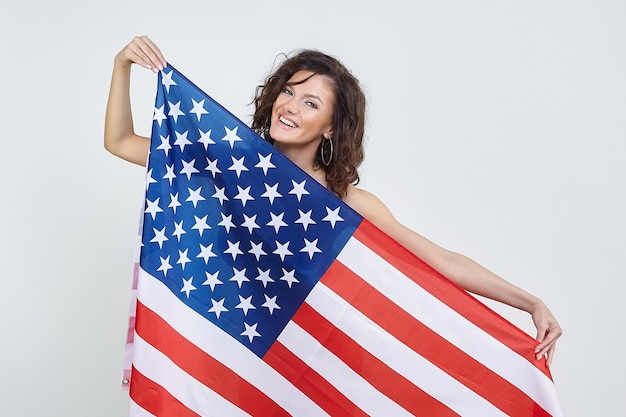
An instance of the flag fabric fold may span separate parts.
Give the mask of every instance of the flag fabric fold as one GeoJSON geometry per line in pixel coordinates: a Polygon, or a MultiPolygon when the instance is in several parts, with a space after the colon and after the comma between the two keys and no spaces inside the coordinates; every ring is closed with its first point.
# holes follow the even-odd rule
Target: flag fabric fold
{"type": "Polygon", "coordinates": [[[421,261],[338,199],[170,65],[159,74],[133,293],[127,360],[133,364],[124,373],[124,386],[130,385],[129,416],[562,416],[554,386],[545,362],[533,358],[534,340],[421,261]]]}

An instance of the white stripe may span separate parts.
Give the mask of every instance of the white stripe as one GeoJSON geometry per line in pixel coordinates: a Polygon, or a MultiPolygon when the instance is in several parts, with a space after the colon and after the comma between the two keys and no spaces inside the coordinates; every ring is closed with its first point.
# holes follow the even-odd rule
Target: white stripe
{"type": "Polygon", "coordinates": [[[202,416],[213,416],[218,417],[223,416],[244,417],[249,415],[225,399],[185,372],[160,351],[149,344],[136,334],[135,345],[136,354],[134,365],[135,369],[151,380],[160,385],[189,409],[202,416]]]}
{"type": "MultiPolygon", "coordinates": [[[[313,417],[329,415],[281,375],[240,343],[225,332],[186,306],[161,282],[140,268],[139,276],[139,300],[150,309],[156,312],[184,337],[222,363],[248,382],[257,387],[285,410],[292,415],[305,415],[313,417]]],[[[261,334],[263,329],[257,329],[261,334]]]]}
{"type": "Polygon", "coordinates": [[[305,301],[317,311],[366,350],[409,381],[462,416],[477,415],[484,417],[506,417],[506,414],[480,396],[415,352],[367,317],[330,289],[319,282],[305,301]]]}
{"type": "Polygon", "coordinates": [[[323,346],[314,338],[304,330],[293,322],[290,322],[285,328],[278,339],[284,346],[290,350],[341,392],[363,411],[369,415],[386,417],[391,416],[397,417],[404,416],[411,416],[411,414],[377,390],[364,379],[323,346]]]}
{"type": "Polygon", "coordinates": [[[131,397],[131,399],[129,399],[128,416],[129,417],[157,417],[147,411],[134,402],[131,397]]]}
{"type": "Polygon", "coordinates": [[[553,382],[544,374],[522,357],[423,289],[355,238],[351,238],[340,253],[337,259],[403,309],[473,358],[516,386],[552,415],[556,417],[562,415],[553,382]]]}

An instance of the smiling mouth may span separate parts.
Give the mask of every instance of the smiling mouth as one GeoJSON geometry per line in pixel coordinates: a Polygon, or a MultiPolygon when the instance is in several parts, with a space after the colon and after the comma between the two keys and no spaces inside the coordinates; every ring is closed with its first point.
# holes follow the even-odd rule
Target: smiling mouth
{"type": "Polygon", "coordinates": [[[284,124],[288,126],[293,128],[297,128],[298,126],[298,125],[283,117],[284,116],[279,116],[279,121],[284,124]]]}

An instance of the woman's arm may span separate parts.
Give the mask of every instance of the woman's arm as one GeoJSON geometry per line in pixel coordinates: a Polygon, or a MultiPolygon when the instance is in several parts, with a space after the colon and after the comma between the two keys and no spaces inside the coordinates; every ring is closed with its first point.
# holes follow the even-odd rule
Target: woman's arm
{"type": "Polygon", "coordinates": [[[508,282],[465,256],[444,249],[398,222],[384,204],[372,194],[354,187],[350,187],[345,202],[367,219],[436,270],[467,291],[498,301],[530,313],[537,330],[537,339],[539,343],[534,351],[538,359],[545,355],[549,367],[551,363],[555,348],[555,342],[562,333],[560,326],[549,310],[541,300],[508,282]]]}
{"type": "Polygon", "coordinates": [[[114,65],[105,119],[104,138],[104,147],[113,154],[131,162],[141,165],[146,164],[149,147],[149,139],[135,134],[134,129],[130,101],[130,75],[132,63],[136,63],[156,72],[165,66],[165,60],[157,47],[146,36],[136,37],[115,56],[114,65]]]}

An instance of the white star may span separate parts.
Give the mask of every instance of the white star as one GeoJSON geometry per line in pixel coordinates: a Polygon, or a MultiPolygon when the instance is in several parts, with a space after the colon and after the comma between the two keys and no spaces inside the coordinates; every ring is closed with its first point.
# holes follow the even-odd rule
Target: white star
{"type": "Polygon", "coordinates": [[[162,150],[163,150],[166,156],[168,156],[169,150],[173,149],[172,148],[169,142],[169,135],[166,137],[160,136],[161,144],[155,149],[162,150]]]}
{"type": "Polygon", "coordinates": [[[277,241],[275,241],[276,245],[277,245],[277,249],[273,251],[273,253],[278,255],[281,257],[281,261],[284,261],[285,256],[289,255],[293,255],[293,254],[288,248],[288,247],[290,243],[288,240],[285,244],[282,244],[277,241]]]}
{"type": "Polygon", "coordinates": [[[219,270],[212,274],[206,271],[205,270],[206,278],[205,282],[203,282],[203,286],[207,285],[211,287],[211,291],[214,291],[216,285],[219,285],[224,283],[222,281],[218,279],[219,271],[219,270]]]}
{"type": "Polygon", "coordinates": [[[178,251],[179,253],[179,258],[177,262],[176,263],[181,265],[183,272],[186,264],[187,263],[191,262],[187,255],[188,253],[188,248],[187,250],[186,248],[184,252],[179,249],[178,251]]]}
{"type": "Polygon", "coordinates": [[[249,298],[244,298],[240,295],[239,294],[240,303],[234,308],[239,308],[243,310],[244,314],[244,316],[247,316],[248,311],[252,309],[256,309],[256,308],[252,303],[252,296],[247,297],[249,298]]]}
{"type": "Polygon", "coordinates": [[[264,295],[266,300],[267,301],[260,306],[268,308],[270,315],[272,315],[274,310],[276,309],[280,309],[280,305],[279,307],[276,302],[277,296],[275,296],[271,298],[265,294],[264,295]]]}
{"type": "Polygon", "coordinates": [[[276,168],[276,167],[270,160],[272,155],[271,153],[266,156],[263,156],[259,153],[258,152],[259,161],[260,162],[255,165],[255,167],[262,168],[266,176],[267,174],[268,169],[272,168],[276,168]]]}
{"type": "Polygon", "coordinates": [[[169,263],[170,259],[170,258],[169,254],[165,259],[161,257],[160,258],[161,266],[156,270],[159,271],[163,271],[165,278],[168,270],[173,268],[172,267],[169,263]]]}
{"type": "Polygon", "coordinates": [[[269,186],[269,185],[265,183],[266,192],[265,192],[260,196],[269,198],[270,202],[270,204],[273,204],[274,199],[277,197],[282,197],[282,195],[277,191],[278,185],[278,183],[272,186],[269,186]]]}
{"type": "Polygon", "coordinates": [[[271,282],[276,282],[270,276],[270,269],[268,269],[264,271],[260,268],[257,267],[257,268],[259,275],[254,279],[260,281],[263,283],[264,288],[266,288],[268,283],[271,282]]]}
{"type": "Polygon", "coordinates": [[[248,169],[244,164],[244,158],[246,157],[242,156],[240,159],[236,159],[233,155],[231,157],[233,164],[228,169],[228,170],[235,171],[237,175],[238,179],[239,178],[242,171],[248,171],[248,169]]]}
{"type": "Polygon", "coordinates": [[[224,200],[225,201],[229,201],[225,194],[225,187],[220,188],[216,185],[214,184],[215,191],[217,191],[211,196],[219,199],[220,205],[223,205],[224,200]]]}
{"type": "Polygon", "coordinates": [[[194,215],[195,223],[195,225],[191,228],[198,231],[200,236],[202,236],[204,230],[211,229],[211,228],[207,223],[208,215],[206,215],[202,218],[200,218],[194,215]]]}
{"type": "Polygon", "coordinates": [[[146,176],[146,189],[149,189],[149,186],[154,183],[157,183],[157,179],[156,181],[152,176],[153,169],[151,168],[147,171],[146,176]]]}
{"type": "Polygon", "coordinates": [[[243,253],[239,248],[240,242],[238,241],[233,243],[228,240],[227,239],[227,243],[229,247],[224,252],[224,254],[229,253],[227,254],[231,254],[233,261],[235,260],[238,255],[243,255],[243,253]]]}
{"type": "Polygon", "coordinates": [[[217,318],[219,319],[221,313],[229,311],[226,307],[225,309],[224,305],[225,298],[220,299],[222,300],[217,301],[211,298],[212,306],[207,312],[211,312],[215,313],[217,318]]]}
{"type": "Polygon", "coordinates": [[[288,271],[283,268],[282,267],[283,276],[279,279],[285,281],[286,281],[290,289],[293,283],[299,283],[299,280],[295,278],[294,273],[295,275],[295,270],[288,271]]]}
{"type": "Polygon", "coordinates": [[[225,228],[228,234],[229,233],[231,228],[236,228],[235,224],[232,221],[232,215],[227,216],[222,213],[220,213],[222,217],[222,221],[221,221],[217,224],[220,226],[226,227],[225,228]]]}
{"type": "Polygon", "coordinates": [[[327,216],[326,216],[321,220],[326,221],[327,221],[331,223],[333,230],[337,221],[344,221],[344,219],[339,216],[339,214],[340,206],[335,209],[336,210],[330,210],[327,206],[326,208],[327,212],[327,216]]]}
{"type": "Polygon", "coordinates": [[[209,112],[203,108],[205,100],[204,99],[199,102],[199,103],[192,99],[193,107],[189,112],[192,113],[196,114],[198,121],[200,121],[202,113],[203,114],[209,114],[209,112]]]}
{"type": "Polygon", "coordinates": [[[309,254],[311,260],[314,254],[315,253],[322,253],[322,252],[317,246],[318,239],[313,240],[312,242],[308,241],[308,239],[304,238],[305,246],[299,251],[301,252],[305,252],[309,254]]]}
{"type": "Polygon", "coordinates": [[[312,211],[313,210],[310,210],[306,213],[305,213],[299,209],[298,210],[300,217],[294,222],[297,223],[301,223],[305,231],[307,230],[308,226],[308,225],[315,224],[317,223],[315,221],[311,219],[312,211]]]}
{"type": "Polygon", "coordinates": [[[178,200],[178,193],[174,194],[176,195],[170,193],[170,197],[171,201],[168,207],[173,209],[174,214],[176,214],[176,208],[182,205],[178,200]]]}
{"type": "Polygon", "coordinates": [[[279,214],[280,215],[276,215],[272,212],[270,212],[271,217],[272,217],[271,221],[266,224],[268,226],[273,226],[275,229],[275,231],[278,235],[280,227],[284,227],[288,226],[283,220],[284,212],[279,214]]]}
{"type": "Polygon", "coordinates": [[[251,326],[244,322],[245,329],[246,330],[239,335],[243,336],[247,336],[249,338],[249,342],[252,343],[254,337],[261,337],[261,333],[260,335],[256,330],[258,323],[255,323],[255,324],[251,326]]]}
{"type": "Polygon", "coordinates": [[[175,230],[172,235],[177,237],[178,241],[179,242],[180,242],[181,236],[184,234],[186,234],[186,232],[183,228],[183,220],[181,220],[180,223],[174,222],[175,230]]]}
{"type": "Polygon", "coordinates": [[[177,123],[177,120],[179,116],[184,116],[185,114],[180,110],[180,106],[181,102],[179,101],[178,103],[174,104],[168,101],[169,107],[170,105],[170,109],[168,112],[168,116],[172,116],[174,118],[174,122],[177,123]]]}
{"type": "Polygon", "coordinates": [[[147,208],[145,209],[145,213],[147,213],[151,214],[153,220],[155,220],[156,214],[163,211],[164,210],[159,207],[159,203],[160,197],[157,198],[157,199],[153,201],[147,200],[147,208]]]}
{"type": "Polygon", "coordinates": [[[252,234],[254,229],[256,228],[260,228],[261,227],[257,225],[256,220],[257,215],[256,214],[251,217],[249,217],[245,214],[243,214],[245,219],[245,221],[240,225],[243,227],[247,227],[248,229],[250,234],[252,234]]]}
{"type": "Polygon", "coordinates": [[[238,184],[237,186],[238,190],[238,194],[233,197],[236,199],[240,199],[243,206],[245,207],[247,201],[253,201],[254,199],[250,194],[249,195],[251,186],[246,187],[248,188],[242,189],[238,184]]]}
{"type": "Polygon", "coordinates": [[[189,193],[189,197],[184,201],[191,201],[193,204],[194,208],[196,208],[199,201],[203,201],[207,199],[200,195],[201,190],[201,186],[194,190],[190,189],[192,188],[188,188],[189,193]]]}
{"type": "Polygon", "coordinates": [[[175,131],[176,139],[174,143],[175,146],[179,146],[181,152],[184,152],[184,147],[187,145],[192,145],[192,142],[187,138],[188,134],[188,131],[182,132],[184,133],[179,133],[175,131]]]}
{"type": "Polygon", "coordinates": [[[191,277],[187,280],[184,279],[186,278],[182,278],[183,282],[183,286],[180,292],[185,292],[187,297],[188,298],[189,298],[190,292],[197,289],[194,287],[192,283],[193,277],[191,277]]]}
{"type": "Polygon", "coordinates": [[[173,179],[177,178],[176,177],[176,175],[174,171],[174,164],[170,165],[166,165],[166,169],[167,171],[165,175],[164,174],[163,179],[167,179],[169,182],[170,186],[172,186],[173,179]]]}
{"type": "Polygon", "coordinates": [[[212,252],[212,249],[213,243],[212,243],[207,246],[206,247],[201,244],[200,245],[200,252],[197,257],[198,258],[202,258],[205,260],[205,264],[208,264],[208,260],[213,257],[217,257],[217,255],[216,254],[212,252]]]}
{"type": "Polygon", "coordinates": [[[153,228],[154,233],[155,237],[150,240],[150,242],[155,242],[159,244],[159,248],[162,249],[162,245],[165,241],[169,240],[165,235],[165,227],[164,227],[160,230],[155,229],[157,228],[153,228]]]}
{"type": "Polygon", "coordinates": [[[239,138],[237,134],[238,126],[237,126],[232,130],[231,130],[226,127],[225,128],[226,134],[222,139],[222,141],[227,141],[230,143],[231,149],[234,148],[234,143],[242,140],[243,139],[239,138]]]}
{"type": "Polygon", "coordinates": [[[234,281],[238,283],[238,287],[241,288],[243,282],[249,282],[249,279],[245,276],[246,268],[244,268],[241,270],[237,270],[237,269],[233,267],[233,271],[234,275],[228,280],[230,281],[234,281]]]}
{"type": "Polygon", "coordinates": [[[165,105],[163,105],[159,108],[154,107],[154,111],[153,122],[155,119],[158,123],[159,127],[161,127],[162,121],[167,119],[167,118],[164,113],[164,109],[165,105]]]}
{"type": "Polygon", "coordinates": [[[254,254],[257,260],[258,261],[262,255],[267,255],[267,254],[262,248],[263,241],[262,243],[257,244],[251,241],[251,249],[247,252],[253,254],[254,254]]]}
{"type": "Polygon", "coordinates": [[[202,132],[202,130],[199,130],[200,136],[201,137],[197,140],[204,145],[206,151],[208,149],[208,145],[215,144],[214,140],[210,137],[211,133],[210,129],[206,132],[202,132]]]}
{"type": "Polygon", "coordinates": [[[172,75],[173,71],[168,72],[170,73],[165,73],[164,69],[162,72],[161,70],[162,78],[162,83],[165,87],[167,92],[169,92],[169,88],[173,85],[177,85],[177,83],[172,79],[172,75]]]}
{"type": "Polygon", "coordinates": [[[195,159],[193,159],[189,162],[182,160],[183,167],[179,173],[180,174],[186,174],[189,181],[191,176],[194,173],[199,173],[200,171],[199,170],[195,168],[194,163],[195,165],[195,159]]]}
{"type": "Polygon", "coordinates": [[[214,180],[217,173],[221,173],[222,171],[218,168],[217,163],[218,161],[217,157],[215,160],[211,160],[207,157],[207,167],[204,169],[211,172],[214,180]]]}
{"type": "Polygon", "coordinates": [[[305,188],[305,187],[306,180],[304,180],[300,183],[296,183],[296,181],[292,180],[293,188],[289,193],[289,194],[293,194],[297,196],[298,202],[302,201],[301,200],[302,195],[308,195],[309,193],[305,188]]]}

